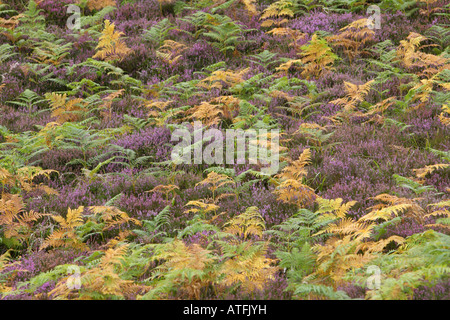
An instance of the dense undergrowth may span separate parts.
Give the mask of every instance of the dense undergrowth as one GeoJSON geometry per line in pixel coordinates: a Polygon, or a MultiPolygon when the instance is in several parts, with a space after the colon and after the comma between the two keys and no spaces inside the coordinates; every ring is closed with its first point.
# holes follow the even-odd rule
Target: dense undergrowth
{"type": "Polygon", "coordinates": [[[450,244],[449,229],[450,158],[449,53],[448,5],[443,1],[416,1],[382,0],[376,3],[381,9],[380,28],[369,28],[368,1],[288,0],[175,1],[163,0],[69,0],[13,1],[0,1],[0,298],[9,299],[449,299],[450,244]],[[183,123],[196,121],[216,129],[280,129],[281,165],[277,175],[261,174],[259,164],[181,165],[171,160],[171,133],[183,123]],[[81,30],[68,29],[67,5],[76,3],[81,9],[81,30]]]}

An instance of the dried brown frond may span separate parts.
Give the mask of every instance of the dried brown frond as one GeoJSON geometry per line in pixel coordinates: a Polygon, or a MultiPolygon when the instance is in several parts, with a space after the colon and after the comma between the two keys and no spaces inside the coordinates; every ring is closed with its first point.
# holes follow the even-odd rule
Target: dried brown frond
{"type": "Polygon", "coordinates": [[[76,209],[72,210],[71,208],[68,208],[66,218],[56,215],[50,215],[52,219],[56,221],[59,225],[59,229],[54,230],[43,242],[40,247],[40,251],[48,247],[69,247],[77,249],[84,250],[88,249],[87,245],[82,242],[78,237],[75,229],[83,224],[83,213],[85,207],[81,206],[76,209]]]}
{"type": "Polygon", "coordinates": [[[167,63],[171,66],[175,64],[182,56],[183,52],[189,48],[185,45],[181,43],[171,40],[165,40],[162,46],[156,51],[156,55],[161,58],[163,59],[163,61],[167,63]]]}
{"type": "Polygon", "coordinates": [[[103,103],[99,106],[100,111],[101,110],[100,114],[108,121],[112,120],[111,119],[112,113],[112,104],[114,100],[120,97],[124,94],[125,90],[126,89],[121,89],[113,92],[109,94],[102,99],[103,103]]]}
{"type": "Polygon", "coordinates": [[[340,32],[339,34],[330,36],[326,38],[333,47],[339,48],[343,48],[343,51],[347,54],[350,61],[363,52],[362,49],[366,44],[373,41],[375,33],[372,29],[369,28],[371,22],[373,25],[373,21],[372,22],[365,18],[354,21],[345,27],[339,30],[340,32]]]}
{"type": "Polygon", "coordinates": [[[49,101],[50,106],[52,110],[51,116],[56,118],[58,123],[61,124],[65,122],[72,122],[80,120],[83,116],[83,114],[87,111],[86,106],[82,98],[78,98],[67,100],[67,95],[65,92],[63,95],[55,93],[48,93],[44,95],[49,101]]]}
{"type": "Polygon", "coordinates": [[[14,239],[20,242],[20,243],[27,242],[32,232],[32,224],[42,217],[42,214],[32,211],[27,212],[21,196],[17,194],[2,194],[0,201],[0,226],[3,232],[3,236],[8,239],[14,239]]]}

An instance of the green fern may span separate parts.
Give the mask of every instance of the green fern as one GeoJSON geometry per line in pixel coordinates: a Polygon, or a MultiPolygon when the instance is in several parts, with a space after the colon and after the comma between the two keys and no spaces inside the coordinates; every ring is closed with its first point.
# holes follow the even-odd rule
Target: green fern
{"type": "Polygon", "coordinates": [[[210,38],[216,42],[211,43],[218,48],[223,53],[227,54],[236,50],[236,46],[243,40],[242,35],[244,31],[241,26],[233,22],[227,22],[219,25],[214,25],[210,26],[210,31],[203,34],[205,36],[210,38]]]}
{"type": "Polygon", "coordinates": [[[425,186],[420,183],[402,176],[395,174],[394,173],[393,177],[396,182],[398,186],[406,188],[411,190],[417,195],[421,194],[421,193],[433,191],[436,192],[438,191],[432,186],[425,186]]]}
{"type": "Polygon", "coordinates": [[[145,31],[143,35],[144,39],[150,42],[156,47],[160,47],[166,39],[170,31],[176,29],[177,27],[170,22],[167,18],[158,22],[154,25],[148,30],[145,31]]]}
{"type": "Polygon", "coordinates": [[[269,66],[273,64],[280,64],[281,59],[276,59],[274,58],[278,55],[277,53],[273,53],[267,50],[265,50],[259,53],[260,54],[250,55],[247,59],[247,60],[256,64],[262,66],[267,70],[269,70],[269,66]]]}
{"type": "Polygon", "coordinates": [[[0,46],[0,64],[2,64],[4,63],[11,58],[17,55],[18,54],[14,52],[14,47],[6,43],[5,43],[1,45],[0,46]]]}
{"type": "Polygon", "coordinates": [[[17,101],[7,101],[7,104],[8,103],[22,107],[27,108],[29,113],[31,114],[32,112],[33,107],[37,106],[41,104],[47,100],[45,99],[44,99],[36,93],[28,89],[27,89],[17,97],[17,101]]]}

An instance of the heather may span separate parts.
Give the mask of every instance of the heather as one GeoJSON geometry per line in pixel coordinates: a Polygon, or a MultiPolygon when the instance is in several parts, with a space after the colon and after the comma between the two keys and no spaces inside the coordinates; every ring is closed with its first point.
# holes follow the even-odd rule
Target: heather
{"type": "MultiPolygon", "coordinates": [[[[379,1],[380,19],[372,19],[365,1],[233,0],[192,0],[64,0],[20,1],[2,0],[0,10],[0,300],[113,299],[281,300],[364,299],[391,300],[449,300],[450,141],[448,4],[443,1],[379,1]],[[172,135],[189,124],[187,134],[195,136],[195,121],[222,134],[228,129],[279,130],[280,162],[277,172],[264,173],[264,161],[220,164],[204,162],[188,164],[175,161],[172,152],[177,144],[172,135]],[[67,23],[75,19],[67,6],[76,5],[80,10],[79,29],[67,23]]],[[[200,140],[203,147],[226,142],[225,134],[200,140]]]]}

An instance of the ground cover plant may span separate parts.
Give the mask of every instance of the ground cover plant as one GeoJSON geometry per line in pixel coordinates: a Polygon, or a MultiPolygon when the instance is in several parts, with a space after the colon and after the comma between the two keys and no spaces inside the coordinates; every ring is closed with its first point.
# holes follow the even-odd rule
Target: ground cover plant
{"type": "MultiPolygon", "coordinates": [[[[438,0],[380,1],[326,0],[54,0],[26,1],[0,0],[0,300],[109,299],[246,299],[279,300],[360,299],[449,300],[450,266],[450,112],[449,95],[450,37],[448,3],[438,0]],[[197,121],[209,130],[278,130],[280,151],[278,172],[264,173],[260,162],[187,164],[174,161],[174,131],[197,121]],[[374,18],[368,7],[375,4],[380,14],[374,18]]],[[[211,142],[205,138],[198,143],[205,147],[211,142]]]]}

